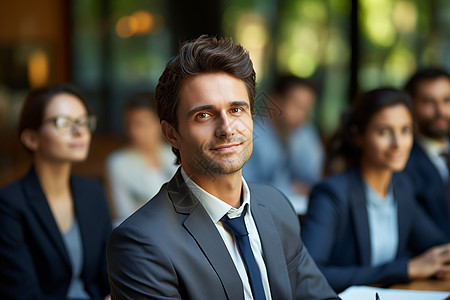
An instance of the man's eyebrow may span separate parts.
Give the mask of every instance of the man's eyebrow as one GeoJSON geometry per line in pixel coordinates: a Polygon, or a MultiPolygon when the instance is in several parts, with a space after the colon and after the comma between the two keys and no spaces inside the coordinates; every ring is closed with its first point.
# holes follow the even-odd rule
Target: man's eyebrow
{"type": "Polygon", "coordinates": [[[249,104],[245,101],[235,101],[231,103],[230,102],[230,107],[240,106],[244,106],[245,108],[249,108],[249,104]]]}
{"type": "Polygon", "coordinates": [[[213,109],[213,106],[211,105],[201,105],[203,106],[199,106],[192,109],[187,113],[188,118],[189,117],[197,113],[198,112],[205,110],[209,110],[213,109]]]}

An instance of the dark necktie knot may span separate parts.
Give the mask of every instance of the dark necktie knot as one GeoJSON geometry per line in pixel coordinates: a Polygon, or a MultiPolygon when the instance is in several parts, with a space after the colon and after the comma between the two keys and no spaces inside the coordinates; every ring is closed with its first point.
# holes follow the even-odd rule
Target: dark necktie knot
{"type": "Polygon", "coordinates": [[[232,218],[231,219],[225,214],[221,219],[221,220],[224,224],[224,226],[230,230],[233,234],[235,237],[240,238],[248,235],[248,231],[247,231],[244,219],[247,209],[247,205],[246,205],[240,217],[232,218]]]}

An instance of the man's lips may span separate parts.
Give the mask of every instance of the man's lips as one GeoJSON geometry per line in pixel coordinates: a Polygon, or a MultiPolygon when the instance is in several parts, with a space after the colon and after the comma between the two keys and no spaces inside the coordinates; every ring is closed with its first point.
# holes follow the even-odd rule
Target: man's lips
{"type": "Polygon", "coordinates": [[[432,124],[433,126],[441,128],[442,127],[448,127],[449,125],[449,120],[440,118],[441,119],[437,119],[432,122],[432,124]]]}
{"type": "Polygon", "coordinates": [[[232,152],[236,150],[241,144],[242,143],[234,143],[232,144],[228,144],[215,146],[211,148],[210,149],[214,151],[225,152],[232,152]]]}

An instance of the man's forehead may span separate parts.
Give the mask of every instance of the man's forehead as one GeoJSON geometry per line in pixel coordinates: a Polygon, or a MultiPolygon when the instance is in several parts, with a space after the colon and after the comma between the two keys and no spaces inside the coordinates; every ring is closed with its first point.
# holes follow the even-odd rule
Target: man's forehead
{"type": "Polygon", "coordinates": [[[419,82],[417,86],[418,89],[423,88],[429,87],[432,85],[442,84],[446,84],[450,86],[450,79],[445,77],[438,77],[436,78],[424,79],[419,82]]]}
{"type": "Polygon", "coordinates": [[[179,96],[180,104],[189,104],[189,106],[202,105],[230,105],[236,101],[245,101],[249,103],[248,93],[245,85],[243,81],[231,75],[224,73],[204,73],[187,78],[183,80],[179,96]]]}

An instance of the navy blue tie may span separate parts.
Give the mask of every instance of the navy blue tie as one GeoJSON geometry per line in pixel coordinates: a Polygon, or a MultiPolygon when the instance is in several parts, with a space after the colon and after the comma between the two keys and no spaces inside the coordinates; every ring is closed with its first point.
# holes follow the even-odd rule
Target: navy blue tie
{"type": "Polygon", "coordinates": [[[244,219],[247,209],[247,205],[246,205],[240,217],[233,218],[231,219],[226,215],[221,218],[221,220],[225,227],[229,229],[233,234],[237,240],[240,252],[244,262],[249,279],[254,299],[257,300],[262,300],[266,299],[259,269],[253,254],[250,243],[247,230],[245,224],[244,219]]]}

